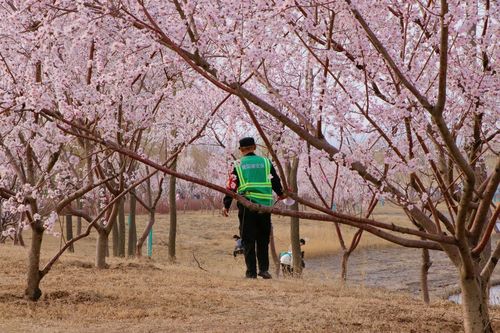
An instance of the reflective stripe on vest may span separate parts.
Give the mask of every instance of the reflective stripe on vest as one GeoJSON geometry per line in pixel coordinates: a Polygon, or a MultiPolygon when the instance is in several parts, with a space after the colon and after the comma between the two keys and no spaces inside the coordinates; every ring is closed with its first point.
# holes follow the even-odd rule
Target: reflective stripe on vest
{"type": "Polygon", "coordinates": [[[270,179],[271,164],[270,161],[266,158],[254,155],[249,156],[245,156],[241,158],[239,164],[235,166],[239,181],[238,193],[243,195],[252,202],[267,206],[271,206],[273,201],[272,192],[272,187],[270,179]]]}

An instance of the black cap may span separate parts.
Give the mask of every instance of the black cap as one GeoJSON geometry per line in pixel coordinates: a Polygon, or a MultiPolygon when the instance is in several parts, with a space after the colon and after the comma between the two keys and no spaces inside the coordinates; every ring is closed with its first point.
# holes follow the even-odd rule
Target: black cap
{"type": "Polygon", "coordinates": [[[239,142],[240,148],[253,146],[255,145],[255,141],[253,137],[244,137],[246,138],[242,138],[239,142]]]}

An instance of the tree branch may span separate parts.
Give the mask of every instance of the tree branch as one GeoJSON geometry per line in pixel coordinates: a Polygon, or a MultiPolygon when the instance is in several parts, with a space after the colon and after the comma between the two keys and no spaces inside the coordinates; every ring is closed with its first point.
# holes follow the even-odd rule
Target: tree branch
{"type": "Polygon", "coordinates": [[[422,95],[419,91],[406,77],[401,71],[380,41],[372,31],[363,17],[359,12],[354,6],[350,0],[345,0],[349,7],[351,12],[355,18],[360,24],[365,31],[369,39],[372,44],[387,62],[396,75],[401,81],[406,88],[414,95],[423,107],[427,110],[432,113],[433,111],[433,107],[424,95],[422,95]]]}

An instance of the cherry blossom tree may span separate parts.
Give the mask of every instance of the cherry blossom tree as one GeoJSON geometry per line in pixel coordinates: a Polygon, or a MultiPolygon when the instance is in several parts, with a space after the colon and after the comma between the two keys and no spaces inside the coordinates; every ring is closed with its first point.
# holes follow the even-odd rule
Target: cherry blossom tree
{"type": "MultiPolygon", "coordinates": [[[[18,113],[23,115],[23,137],[50,136],[51,145],[33,146],[22,152],[29,156],[53,148],[44,155],[47,168],[57,147],[70,141],[72,136],[84,138],[100,149],[109,149],[170,175],[231,195],[245,205],[258,210],[349,225],[403,246],[444,251],[455,266],[462,293],[465,332],[491,332],[487,301],[490,278],[500,255],[500,244],[488,251],[491,233],[500,211],[491,201],[500,180],[500,159],[498,155],[498,88],[495,35],[498,31],[497,4],[488,0],[467,2],[431,1],[425,3],[401,0],[372,2],[283,0],[271,3],[262,1],[249,2],[192,0],[166,2],[137,0],[128,2],[27,2],[22,6],[9,1],[2,27],[5,33],[1,43],[3,111],[7,116],[2,128],[6,130],[19,122],[18,113]],[[362,189],[365,203],[383,197],[397,204],[417,226],[411,227],[334,211],[313,196],[287,194],[316,212],[291,211],[277,207],[260,207],[200,176],[177,172],[158,159],[121,143],[116,134],[121,133],[127,143],[134,135],[134,130],[155,122],[155,106],[162,96],[172,96],[172,86],[157,85],[177,72],[181,68],[183,82],[196,82],[206,97],[220,102],[229,96],[236,107],[229,109],[226,116],[235,119],[249,117],[265,143],[284,180],[284,172],[272,141],[266,138],[273,131],[265,126],[270,121],[299,138],[318,159],[343,167],[362,189]],[[132,127],[123,133],[116,114],[119,108],[132,127]],[[136,84],[156,87],[139,92],[136,84]]],[[[207,107],[190,129],[199,128],[214,115],[207,107]]],[[[19,148],[18,129],[6,146],[11,151],[19,148]]],[[[176,135],[181,145],[190,141],[187,135],[176,135]]],[[[26,170],[32,170],[36,162],[28,157],[26,170]]],[[[172,108],[180,120],[185,108],[172,108]]],[[[182,129],[186,122],[173,123],[173,128],[182,129]]],[[[286,148],[291,149],[295,144],[291,139],[286,148]]]]}
{"type": "Polygon", "coordinates": [[[458,270],[463,296],[464,321],[466,332],[491,331],[487,305],[487,291],[490,277],[500,252],[498,245],[491,254],[485,252],[499,208],[491,207],[492,198],[500,178],[499,159],[492,166],[485,163],[485,156],[497,155],[498,141],[495,68],[497,55],[494,39],[498,21],[490,16],[497,11],[492,2],[451,3],[443,0],[425,4],[402,1],[387,1],[375,6],[368,2],[353,4],[349,1],[281,1],[275,4],[196,1],[174,2],[175,7],[166,4],[138,2],[120,6],[115,16],[128,21],[138,29],[149,31],[159,43],[176,52],[185,62],[216,87],[240,97],[281,123],[329,158],[349,168],[375,193],[386,196],[398,204],[423,230],[389,225],[332,212],[313,203],[308,204],[330,216],[354,223],[372,233],[402,245],[445,251],[458,270]],[[304,84],[303,71],[310,67],[315,80],[314,109],[310,110],[296,87],[304,84]],[[353,141],[339,149],[338,127],[351,132],[353,141]],[[241,78],[253,75],[252,81],[242,85],[241,78]],[[424,238],[424,240],[404,237],[404,233],[424,238]],[[178,13],[177,24],[172,24],[174,10],[178,13]],[[167,24],[163,19],[168,11],[170,19],[167,24]],[[439,187],[438,197],[430,191],[439,187]],[[381,159],[375,152],[383,152],[381,159]]]}
{"type": "MultiPolygon", "coordinates": [[[[58,215],[68,213],[88,217],[90,212],[72,208],[70,203],[102,185],[111,186],[109,182],[118,177],[120,194],[124,188],[123,170],[118,173],[102,169],[104,163],[116,170],[122,169],[126,162],[121,154],[115,161],[108,159],[116,155],[96,145],[91,146],[89,141],[57,127],[44,110],[54,110],[74,120],[84,128],[90,128],[116,140],[124,145],[136,143],[141,131],[152,120],[164,93],[170,90],[168,73],[162,71],[161,79],[149,74],[154,51],[136,43],[139,39],[129,35],[127,40],[118,34],[121,28],[114,19],[104,16],[97,20],[74,9],[64,10],[50,2],[11,2],[1,8],[2,21],[1,25],[2,35],[0,49],[2,64],[1,68],[2,104],[1,130],[2,182],[17,177],[17,185],[12,189],[2,186],[2,197],[8,199],[3,205],[3,209],[26,216],[22,226],[31,228],[32,234],[26,294],[31,300],[37,300],[41,294],[39,283],[49,269],[39,269],[40,253],[43,233],[47,231],[55,232],[54,225],[58,215]],[[82,179],[75,178],[74,167],[86,159],[87,173],[82,179]],[[131,72],[126,66],[137,68],[131,72]],[[137,111],[127,113],[127,108],[137,111]],[[110,31],[118,32],[111,36],[110,31]]],[[[111,226],[112,218],[106,220],[101,228],[94,222],[94,227],[102,231],[111,226]]],[[[90,199],[91,206],[95,206],[96,194],[91,194],[85,199],[90,199]]],[[[113,217],[115,210],[108,210],[108,217],[113,217]]],[[[111,193],[118,199],[119,192],[111,193]]]]}

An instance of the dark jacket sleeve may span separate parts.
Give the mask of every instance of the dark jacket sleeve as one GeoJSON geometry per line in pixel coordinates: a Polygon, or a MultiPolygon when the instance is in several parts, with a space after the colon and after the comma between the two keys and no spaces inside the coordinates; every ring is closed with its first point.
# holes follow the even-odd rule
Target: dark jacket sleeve
{"type": "Polygon", "coordinates": [[[280,178],[277,173],[273,165],[271,165],[271,173],[272,177],[271,182],[273,191],[279,196],[283,195],[283,190],[280,178]]]}
{"type": "MultiPolygon", "coordinates": [[[[229,176],[228,182],[226,188],[231,191],[236,192],[236,191],[239,186],[239,181],[236,170],[234,168],[232,172],[229,176]]],[[[230,207],[233,199],[230,195],[226,195],[223,199],[224,208],[229,209],[230,207]]]]}

